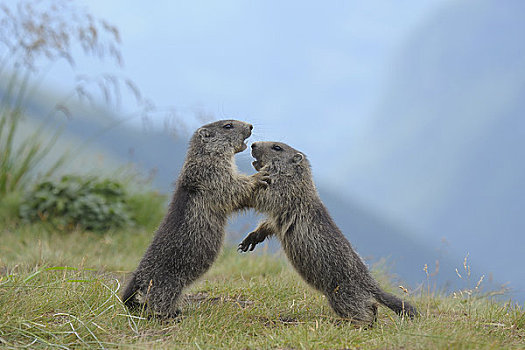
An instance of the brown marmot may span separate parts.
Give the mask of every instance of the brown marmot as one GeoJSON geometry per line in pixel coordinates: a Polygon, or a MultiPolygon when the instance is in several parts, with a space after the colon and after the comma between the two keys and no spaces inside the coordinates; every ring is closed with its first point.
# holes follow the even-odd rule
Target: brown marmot
{"type": "Polygon", "coordinates": [[[240,251],[253,250],[255,246],[269,236],[276,235],[280,241],[285,252],[292,265],[307,282],[325,295],[334,311],[340,316],[361,323],[373,324],[377,314],[377,301],[387,306],[399,314],[413,317],[418,314],[416,308],[393,295],[383,291],[371,275],[365,264],[336,225],[319,197],[313,181],[309,163],[304,154],[285,144],[277,142],[254,142],[252,146],[253,164],[256,170],[266,172],[270,178],[270,184],[268,188],[256,190],[251,204],[257,211],[266,215],[267,219],[245,238],[239,246],[240,251]]]}
{"type": "Polygon", "coordinates": [[[264,177],[259,174],[250,176],[238,174],[233,155],[246,149],[245,140],[251,135],[252,125],[237,120],[222,120],[205,125],[197,130],[191,138],[185,162],[179,176],[169,208],[153,239],[123,293],[122,300],[130,308],[145,307],[150,314],[165,317],[175,317],[180,312],[176,305],[183,289],[209,269],[220,251],[223,241],[228,215],[237,210],[245,207],[255,188],[266,185],[264,177]]]}

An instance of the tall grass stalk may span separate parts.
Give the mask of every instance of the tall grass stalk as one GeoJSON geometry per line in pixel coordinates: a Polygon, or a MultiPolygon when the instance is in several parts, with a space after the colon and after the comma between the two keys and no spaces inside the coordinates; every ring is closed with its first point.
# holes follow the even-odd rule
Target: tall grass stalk
{"type": "MultiPolygon", "coordinates": [[[[18,73],[16,71],[11,74],[11,78],[8,85],[4,91],[3,101],[0,105],[0,194],[4,195],[25,187],[30,179],[30,175],[38,166],[54,145],[61,130],[57,130],[50,139],[45,140],[42,136],[42,127],[38,128],[28,137],[21,142],[15,144],[15,136],[24,116],[24,102],[27,98],[26,94],[27,88],[30,83],[27,78],[29,74],[25,74],[25,78],[18,82],[18,73]]],[[[65,153],[47,169],[46,176],[50,175],[54,172],[63,164],[66,159],[65,153]]]]}
{"type": "MultiPolygon", "coordinates": [[[[110,74],[103,74],[94,77],[75,74],[75,56],[82,55],[98,61],[105,61],[109,59],[114,67],[122,67],[122,60],[120,49],[120,35],[116,27],[103,20],[94,17],[84,8],[72,1],[62,0],[49,0],[37,1],[22,0],[8,4],[0,4],[0,195],[20,190],[26,187],[28,183],[42,164],[45,157],[54,146],[61,132],[60,123],[56,123],[55,115],[62,114],[69,118],[73,114],[66,104],[70,98],[75,97],[82,101],[88,101],[94,104],[101,99],[109,105],[120,103],[122,86],[129,90],[140,106],[141,102],[151,109],[151,102],[144,99],[136,85],[128,79],[122,79],[110,74]],[[72,92],[65,97],[63,101],[57,101],[47,116],[34,116],[40,118],[40,124],[32,134],[21,136],[20,130],[32,99],[40,89],[40,85],[51,68],[58,64],[69,65],[73,73],[72,92]],[[45,127],[54,131],[46,139],[44,131],[45,127]]],[[[54,163],[47,164],[43,176],[49,176],[56,172],[67,160],[68,155],[64,152],[54,163]]]]}

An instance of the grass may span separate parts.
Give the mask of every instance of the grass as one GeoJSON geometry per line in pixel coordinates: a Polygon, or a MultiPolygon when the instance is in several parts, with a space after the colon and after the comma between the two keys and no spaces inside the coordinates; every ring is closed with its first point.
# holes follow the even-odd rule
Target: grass
{"type": "MultiPolygon", "coordinates": [[[[117,297],[126,274],[136,266],[151,237],[151,231],[119,231],[103,235],[84,232],[56,233],[41,225],[33,226],[12,226],[0,230],[0,345],[9,348],[104,348],[207,349],[212,348],[231,349],[260,348],[283,349],[321,348],[398,349],[500,349],[525,348],[525,313],[521,307],[495,302],[478,294],[456,293],[457,297],[429,294],[422,288],[422,293],[408,298],[422,310],[422,316],[414,321],[401,319],[381,306],[378,322],[373,329],[358,328],[336,317],[329,307],[324,297],[307,286],[280,255],[266,253],[242,255],[227,247],[209,272],[187,290],[183,302],[183,317],[176,322],[149,320],[128,312],[117,297]]],[[[385,288],[394,290],[385,276],[376,273],[385,288]]]]}

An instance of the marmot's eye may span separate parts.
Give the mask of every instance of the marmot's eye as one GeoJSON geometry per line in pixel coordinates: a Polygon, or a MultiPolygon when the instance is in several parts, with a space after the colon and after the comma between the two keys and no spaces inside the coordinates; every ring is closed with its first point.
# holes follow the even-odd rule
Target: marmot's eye
{"type": "Polygon", "coordinates": [[[273,149],[277,151],[281,151],[283,149],[281,147],[277,145],[273,145],[272,148],[273,149]]]}
{"type": "Polygon", "coordinates": [[[229,124],[225,124],[223,127],[223,128],[228,129],[234,128],[233,127],[232,123],[227,123],[229,124]]]}

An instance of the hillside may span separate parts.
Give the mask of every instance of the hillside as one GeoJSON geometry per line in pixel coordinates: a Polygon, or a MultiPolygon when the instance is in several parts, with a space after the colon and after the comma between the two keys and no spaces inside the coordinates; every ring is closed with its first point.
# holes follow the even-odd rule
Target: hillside
{"type": "Polygon", "coordinates": [[[368,126],[354,146],[361,151],[359,160],[349,158],[346,164],[350,184],[360,184],[348,190],[372,207],[412,228],[427,241],[443,240],[452,256],[469,254],[480,272],[498,277],[501,282],[507,282],[521,301],[525,298],[525,272],[521,267],[525,235],[525,220],[522,212],[525,207],[525,117],[525,43],[518,33],[525,32],[525,2],[517,0],[505,1],[482,0],[446,3],[439,12],[423,23],[408,39],[391,65],[388,83],[368,126]]]}

